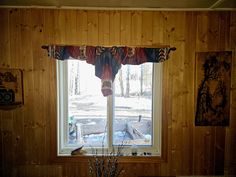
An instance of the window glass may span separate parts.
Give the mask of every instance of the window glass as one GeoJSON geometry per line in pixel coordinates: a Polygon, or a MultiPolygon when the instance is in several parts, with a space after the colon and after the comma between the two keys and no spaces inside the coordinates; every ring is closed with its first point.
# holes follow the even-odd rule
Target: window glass
{"type": "Polygon", "coordinates": [[[90,65],[83,61],[76,61],[70,60],[68,63],[68,124],[69,128],[68,135],[69,136],[68,141],[69,144],[82,144],[85,146],[100,147],[103,145],[107,145],[106,131],[107,117],[107,101],[106,97],[103,97],[99,88],[101,87],[101,82],[99,78],[95,77],[94,72],[94,66],[90,65]]]}
{"type": "Polygon", "coordinates": [[[127,65],[121,67],[119,72],[115,81],[114,111],[113,126],[113,145],[123,144],[126,145],[152,145],[152,63],[148,63],[137,66],[127,65]]]}

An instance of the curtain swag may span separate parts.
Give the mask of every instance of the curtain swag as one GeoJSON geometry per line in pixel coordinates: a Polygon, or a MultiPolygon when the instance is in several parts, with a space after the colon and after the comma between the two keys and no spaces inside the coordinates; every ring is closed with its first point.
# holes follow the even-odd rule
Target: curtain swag
{"type": "Polygon", "coordinates": [[[47,49],[49,57],[59,60],[65,60],[72,59],[83,60],[90,64],[95,65],[95,75],[100,78],[102,83],[101,90],[104,96],[108,96],[112,94],[112,84],[118,71],[121,67],[121,64],[126,65],[126,64],[135,65],[139,65],[146,62],[160,63],[168,59],[170,51],[176,50],[176,48],[165,47],[161,48],[143,47],[129,47],[125,46],[121,47],[114,46],[110,47],[96,46],[88,46],[82,45],[84,46],[54,45],[48,45],[46,46],[42,46],[43,49],[47,49]]]}

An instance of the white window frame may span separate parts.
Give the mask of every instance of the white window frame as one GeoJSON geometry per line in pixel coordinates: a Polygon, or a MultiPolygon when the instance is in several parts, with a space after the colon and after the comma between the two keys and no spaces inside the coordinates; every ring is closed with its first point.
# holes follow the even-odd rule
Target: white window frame
{"type": "MultiPolygon", "coordinates": [[[[67,142],[67,137],[68,127],[68,97],[68,90],[66,89],[68,84],[67,77],[68,79],[68,74],[67,70],[68,66],[66,61],[57,61],[57,120],[57,156],[68,156],[72,150],[79,147],[75,145],[69,145],[65,142],[67,142]]],[[[152,112],[153,120],[152,118],[153,126],[153,135],[152,139],[153,141],[152,146],[138,146],[138,155],[143,154],[146,152],[151,153],[151,156],[161,156],[161,152],[162,152],[161,148],[162,132],[162,69],[163,67],[161,62],[157,64],[153,64],[153,79],[152,86],[153,84],[152,93],[153,99],[152,106],[152,112]]],[[[112,107],[113,101],[112,96],[108,96],[107,107],[108,124],[107,128],[108,130],[107,133],[108,137],[107,138],[109,142],[108,152],[111,152],[113,148],[112,145],[112,136],[109,135],[109,132],[112,132],[112,122],[113,112],[112,107]]],[[[125,146],[123,151],[125,156],[131,155],[131,146],[127,147],[125,146]]],[[[86,148],[87,155],[92,155],[91,148],[86,148]]],[[[98,153],[101,152],[98,148],[98,153]]]]}

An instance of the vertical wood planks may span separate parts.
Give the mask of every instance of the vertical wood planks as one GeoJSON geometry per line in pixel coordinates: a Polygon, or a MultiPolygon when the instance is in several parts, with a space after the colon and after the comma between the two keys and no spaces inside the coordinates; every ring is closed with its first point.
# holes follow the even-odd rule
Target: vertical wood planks
{"type": "Polygon", "coordinates": [[[77,15],[76,17],[77,11],[75,10],[66,10],[64,15],[65,17],[65,41],[67,41],[67,43],[72,45],[74,44],[78,44],[79,39],[77,33],[77,15]]]}
{"type": "MultiPolygon", "coordinates": [[[[166,176],[170,175],[171,167],[170,163],[172,159],[171,153],[172,139],[172,132],[171,134],[172,126],[171,122],[172,118],[172,82],[173,78],[172,69],[172,64],[174,57],[173,52],[171,55],[171,59],[166,62],[163,63],[163,89],[162,87],[163,101],[163,109],[162,117],[163,115],[162,121],[166,124],[167,128],[167,132],[165,138],[165,142],[162,143],[162,147],[165,152],[166,150],[167,156],[166,158],[167,162],[165,163],[161,163],[161,176],[166,176]]],[[[168,39],[167,36],[166,26],[168,22],[167,23],[167,18],[168,12],[163,13],[161,12],[156,12],[154,13],[153,22],[153,43],[155,44],[162,43],[166,44],[170,44],[168,39]]]]}
{"type": "Polygon", "coordinates": [[[130,45],[141,45],[142,39],[141,37],[142,33],[142,13],[138,11],[132,11],[131,14],[131,38],[130,45]]]}
{"type": "MultiPolygon", "coordinates": [[[[211,141],[214,137],[212,134],[213,128],[201,127],[196,127],[194,128],[193,137],[193,145],[194,147],[193,152],[194,150],[193,158],[194,164],[193,166],[194,170],[194,174],[199,174],[197,175],[204,174],[210,174],[209,170],[212,170],[209,165],[210,165],[210,160],[212,160],[212,153],[208,154],[208,148],[212,148],[212,141],[211,141]]],[[[206,13],[198,13],[197,16],[197,31],[196,37],[197,35],[196,44],[196,52],[208,51],[209,35],[209,13],[205,12],[206,13]]],[[[195,93],[197,93],[197,90],[196,81],[194,81],[195,87],[195,93]]],[[[198,94],[195,94],[195,101],[196,99],[196,95],[198,94]]]]}
{"type": "MultiPolygon", "coordinates": [[[[21,54],[17,54],[18,56],[17,60],[19,64],[16,69],[21,69],[24,77],[24,73],[28,71],[25,70],[32,66],[32,61],[31,57],[32,57],[30,50],[31,52],[31,26],[29,25],[30,19],[31,10],[30,10],[23,9],[19,11],[20,15],[20,19],[18,19],[20,24],[19,29],[20,27],[20,35],[21,37],[20,46],[24,46],[20,49],[21,54]]],[[[25,143],[24,132],[24,122],[25,118],[24,109],[23,107],[16,109],[13,111],[14,127],[14,134],[13,141],[14,145],[15,163],[20,163],[20,159],[25,160],[25,153],[16,153],[20,151],[24,152],[25,143]]],[[[24,84],[23,87],[24,89],[24,84]]]]}
{"type": "MultiPolygon", "coordinates": [[[[55,68],[56,67],[51,67],[53,62],[55,66],[55,61],[50,60],[47,55],[46,51],[41,48],[38,48],[43,55],[40,56],[40,61],[42,68],[39,68],[39,70],[35,70],[35,85],[36,89],[39,93],[37,99],[35,100],[35,104],[38,105],[38,100],[42,100],[44,104],[37,106],[39,110],[42,110],[41,119],[38,119],[35,123],[35,133],[37,137],[40,136],[42,137],[41,144],[43,145],[39,145],[37,151],[41,152],[42,156],[37,156],[37,163],[42,164],[46,163],[51,154],[50,147],[51,143],[49,134],[50,130],[50,120],[54,117],[50,112],[51,110],[49,104],[53,104],[56,108],[56,104],[51,100],[56,91],[49,90],[53,86],[54,80],[50,75],[55,72],[55,68]]],[[[40,31],[35,31],[34,35],[40,35],[40,37],[35,44],[37,47],[41,46],[45,44],[54,44],[55,38],[54,31],[55,33],[55,28],[54,23],[57,18],[54,13],[56,11],[51,11],[47,9],[39,12],[43,14],[38,15],[39,21],[38,19],[38,24],[43,23],[40,31]]],[[[76,18],[72,16],[76,14],[72,10],[65,18],[65,24],[67,25],[66,20],[70,21],[70,18],[73,18],[71,26],[68,28],[74,28],[75,19],[76,18]]],[[[38,60],[38,56],[34,56],[34,60],[38,60]]],[[[75,34],[75,29],[73,29],[73,34],[75,34]]],[[[65,38],[67,37],[65,33],[65,38]]],[[[36,113],[37,115],[37,110],[36,113]]]]}
{"type": "Polygon", "coordinates": [[[229,34],[230,28],[230,12],[224,12],[226,13],[219,14],[219,38],[220,36],[218,47],[219,45],[219,50],[230,50],[230,32],[229,34]]]}
{"type": "Polygon", "coordinates": [[[12,177],[33,177],[31,176],[43,177],[47,176],[54,177],[62,177],[62,167],[59,165],[20,165],[22,166],[17,166],[13,168],[13,170],[12,177]]]}
{"type": "MultiPolygon", "coordinates": [[[[53,11],[49,9],[45,9],[43,13],[44,15],[44,25],[43,23],[44,27],[43,31],[44,37],[43,44],[45,45],[50,44],[54,44],[56,39],[55,38],[55,27],[54,23],[56,19],[55,20],[55,15],[53,14],[57,11],[53,11]]],[[[46,56],[47,58],[47,52],[43,50],[44,57],[46,56]]]]}
{"type": "Polygon", "coordinates": [[[235,175],[236,173],[236,153],[235,149],[236,145],[236,121],[235,117],[236,113],[236,105],[235,107],[236,99],[236,39],[236,13],[231,12],[230,17],[230,48],[233,52],[232,65],[231,64],[232,69],[231,76],[231,104],[230,109],[231,107],[230,114],[230,126],[226,128],[225,146],[225,150],[224,148],[225,154],[225,162],[224,160],[225,166],[225,175],[235,175]]]}
{"type": "Polygon", "coordinates": [[[24,145],[24,149],[25,163],[30,163],[35,160],[34,152],[35,142],[35,132],[33,128],[34,123],[37,118],[35,116],[35,103],[34,105],[35,96],[34,91],[35,93],[34,80],[34,73],[33,71],[34,67],[33,52],[38,49],[34,47],[32,47],[33,35],[32,31],[34,30],[35,26],[33,26],[32,20],[35,20],[31,17],[32,13],[32,11],[30,8],[29,11],[22,13],[25,17],[26,19],[22,22],[24,22],[24,26],[29,28],[26,30],[22,31],[23,35],[22,36],[27,39],[26,40],[25,46],[27,51],[23,51],[25,52],[30,51],[27,56],[27,53],[23,64],[28,66],[24,69],[23,75],[24,91],[24,99],[25,97],[24,106],[24,116],[22,116],[24,124],[24,141],[25,141],[24,145]],[[28,33],[28,38],[27,36],[28,33]]]}
{"type": "Polygon", "coordinates": [[[11,172],[11,167],[12,167],[14,163],[13,161],[15,156],[12,144],[13,144],[13,116],[11,111],[6,111],[2,112],[2,110],[0,110],[2,113],[1,122],[0,120],[1,126],[1,148],[1,155],[0,155],[2,160],[1,163],[1,171],[0,169],[1,174],[5,175],[6,176],[10,176],[11,172]]]}
{"type": "MultiPolygon", "coordinates": [[[[167,161],[158,163],[123,163],[129,177],[144,176],[194,175],[221,174],[224,166],[225,175],[235,174],[235,149],[236,125],[234,120],[235,114],[235,85],[236,80],[235,76],[236,12],[188,12],[112,11],[45,9],[0,9],[0,68],[19,68],[23,70],[24,92],[25,103],[23,107],[8,111],[0,110],[1,138],[1,152],[0,156],[3,161],[1,165],[1,171],[5,176],[9,176],[12,165],[49,164],[41,168],[45,173],[51,174],[50,165],[50,156],[55,150],[57,142],[50,129],[56,130],[56,62],[48,58],[45,50],[41,49],[41,44],[110,45],[137,45],[168,44],[178,49],[170,54],[171,59],[163,63],[163,81],[164,85],[163,92],[164,107],[163,118],[168,125],[168,136],[165,140],[168,144],[164,147],[167,152],[167,161]],[[219,50],[233,50],[231,102],[231,115],[230,126],[226,128],[222,127],[195,127],[194,123],[196,95],[195,68],[195,52],[204,51],[217,51],[219,50]],[[225,163],[221,162],[225,157],[225,163]]],[[[87,176],[87,163],[83,162],[70,163],[66,161],[62,166],[63,176],[79,176],[83,177],[87,176]]],[[[35,175],[37,170],[25,167],[35,175]]]]}
{"type": "Polygon", "coordinates": [[[10,66],[10,41],[9,37],[10,33],[9,19],[9,15],[10,11],[9,9],[0,9],[0,17],[1,15],[0,22],[0,27],[1,25],[0,32],[0,51],[1,55],[0,66],[1,68],[5,68],[10,66]]]}
{"type": "MultiPolygon", "coordinates": [[[[223,175],[224,173],[224,164],[225,154],[224,152],[225,146],[226,128],[224,127],[215,127],[214,151],[214,164],[213,162],[214,168],[213,166],[216,175],[223,175]]],[[[230,28],[230,14],[229,12],[225,12],[227,13],[218,14],[218,28],[215,29],[216,33],[218,33],[217,39],[218,41],[217,50],[220,51],[228,51],[229,47],[229,41],[230,35],[228,32],[230,28]]]]}
{"type": "Polygon", "coordinates": [[[120,43],[121,35],[121,13],[117,11],[111,11],[110,14],[109,22],[110,34],[109,36],[110,40],[110,45],[120,45],[121,41],[120,43]]]}
{"type": "MultiPolygon", "coordinates": [[[[219,129],[221,128],[211,127],[206,128],[200,127],[202,128],[196,128],[194,132],[194,139],[196,143],[203,138],[204,142],[205,149],[202,149],[202,154],[204,154],[204,158],[198,164],[197,161],[201,159],[193,161],[197,163],[193,166],[204,171],[201,173],[205,173],[209,174],[214,173],[219,174],[223,174],[223,164],[218,163],[218,159],[224,158],[224,152],[219,149],[224,146],[225,132],[225,128],[219,129]],[[203,167],[196,167],[201,164],[204,164],[203,167]],[[209,149],[212,149],[210,153],[209,149]],[[223,136],[218,137],[222,134],[223,136]]],[[[230,14],[224,13],[208,12],[207,15],[205,14],[204,18],[199,17],[204,15],[202,14],[197,15],[199,18],[197,35],[200,36],[204,33],[204,37],[204,38],[209,40],[202,40],[200,43],[197,39],[196,48],[201,48],[197,45],[208,42],[200,51],[214,51],[227,50],[229,42],[229,38],[226,34],[228,33],[229,29],[229,23],[227,23],[230,14]],[[206,23],[204,32],[202,30],[203,29],[199,24],[204,24],[206,23]],[[225,20],[222,23],[222,17],[225,20]],[[218,19],[216,20],[210,20],[212,19],[218,19]]],[[[201,172],[194,171],[198,174],[201,172]]],[[[199,158],[198,155],[194,157],[199,158]]],[[[200,152],[198,150],[196,154],[200,152]]],[[[197,92],[197,87],[196,90],[197,92]]]]}
{"type": "Polygon", "coordinates": [[[208,29],[207,33],[208,39],[207,47],[208,51],[214,51],[219,50],[220,39],[219,26],[219,13],[215,12],[209,12],[208,15],[208,29]],[[210,20],[212,19],[218,19],[216,20],[210,20]]]}
{"type": "Polygon", "coordinates": [[[203,51],[207,51],[208,41],[209,41],[208,38],[208,13],[206,12],[200,13],[200,11],[197,15],[197,29],[196,36],[197,34],[196,39],[196,52],[203,51]]]}
{"type": "MultiPolygon", "coordinates": [[[[0,22],[0,27],[1,25],[0,32],[0,68],[6,68],[10,66],[10,48],[9,33],[10,35],[9,26],[9,9],[0,9],[0,17],[1,15],[0,22]]],[[[10,119],[8,119],[8,114],[11,112],[7,111],[0,110],[0,131],[1,129],[0,136],[0,160],[1,158],[0,167],[0,174],[8,176],[9,171],[5,170],[9,164],[5,163],[5,161],[9,162],[9,160],[7,160],[12,158],[11,153],[14,153],[10,151],[6,152],[7,150],[7,146],[13,142],[8,143],[5,142],[10,140],[11,139],[8,140],[5,138],[7,134],[6,130],[9,129],[8,131],[11,131],[11,128],[6,128],[12,123],[13,125],[13,120],[11,116],[10,115],[10,119]],[[2,153],[5,152],[7,153],[2,153]]]]}
{"type": "Polygon", "coordinates": [[[233,50],[235,50],[236,42],[236,31],[235,33],[236,29],[236,13],[231,12],[230,17],[230,23],[229,21],[230,25],[230,30],[229,28],[230,32],[230,40],[229,38],[230,44],[230,48],[233,50]]]}
{"type": "Polygon", "coordinates": [[[44,16],[44,10],[40,9],[36,11],[32,11],[31,18],[33,28],[32,31],[32,38],[33,40],[32,45],[35,50],[33,50],[33,60],[34,66],[33,73],[34,79],[33,77],[34,89],[34,99],[32,105],[33,103],[33,115],[38,116],[38,118],[33,120],[33,128],[35,139],[35,141],[33,145],[33,150],[34,156],[35,158],[33,163],[38,164],[39,164],[45,161],[47,157],[45,156],[46,146],[45,142],[46,134],[45,128],[46,124],[46,112],[43,110],[46,110],[46,106],[45,104],[38,104],[39,100],[40,100],[44,103],[45,103],[45,95],[48,85],[47,80],[47,76],[46,71],[47,63],[43,56],[45,56],[42,50],[41,46],[44,45],[44,31],[45,27],[44,16]]]}
{"type": "Polygon", "coordinates": [[[54,35],[53,33],[55,41],[54,43],[57,44],[65,44],[65,35],[66,31],[65,18],[65,10],[60,10],[56,9],[58,10],[54,10],[54,17],[52,17],[56,20],[53,21],[54,29],[54,35]]]}
{"type": "MultiPolygon", "coordinates": [[[[20,30],[21,30],[20,22],[21,18],[20,11],[16,9],[11,9],[7,11],[4,11],[8,13],[8,18],[4,19],[7,20],[9,24],[4,24],[3,29],[5,26],[7,30],[8,28],[8,35],[4,37],[8,38],[6,42],[6,47],[9,47],[9,50],[6,50],[7,53],[3,52],[2,54],[7,54],[2,56],[5,57],[9,54],[9,58],[5,58],[7,63],[6,67],[13,68],[20,68],[21,54],[20,46],[21,42],[20,30]]],[[[2,115],[3,115],[2,128],[3,128],[2,137],[4,153],[3,170],[5,175],[9,177],[11,167],[14,163],[16,156],[14,149],[15,138],[14,135],[14,125],[15,121],[14,116],[14,111],[4,111],[2,115]]],[[[22,123],[18,126],[22,125],[22,123]]]]}
{"type": "Polygon", "coordinates": [[[82,45],[83,45],[87,44],[88,40],[88,27],[87,23],[88,25],[87,18],[87,11],[77,11],[76,14],[77,18],[76,19],[76,28],[77,28],[76,32],[77,40],[76,42],[82,45]]]}
{"type": "Polygon", "coordinates": [[[21,15],[20,33],[21,39],[22,37],[21,44],[19,45],[23,46],[21,48],[21,64],[22,68],[24,68],[26,72],[33,69],[33,63],[32,56],[33,58],[32,41],[32,34],[31,34],[33,27],[31,24],[31,10],[29,9],[21,9],[20,13],[21,15]]]}
{"type": "Polygon", "coordinates": [[[165,14],[161,12],[153,12],[152,21],[152,40],[153,44],[159,44],[164,43],[164,37],[165,29],[164,31],[165,27],[164,24],[165,18],[165,14]]]}
{"type": "MultiPolygon", "coordinates": [[[[43,79],[44,85],[43,83],[44,88],[43,92],[44,96],[44,101],[45,103],[43,108],[44,114],[43,112],[44,119],[43,117],[44,123],[43,122],[44,128],[44,132],[45,134],[44,139],[41,144],[44,144],[44,152],[42,156],[41,163],[45,163],[49,160],[47,159],[52,153],[50,148],[51,143],[55,141],[49,141],[51,140],[49,134],[50,136],[51,131],[49,130],[52,128],[50,122],[52,119],[56,114],[55,113],[51,113],[53,108],[53,106],[47,106],[50,104],[54,105],[54,107],[56,107],[56,103],[54,102],[52,98],[55,98],[55,90],[57,89],[50,89],[55,85],[56,79],[52,77],[53,73],[55,73],[55,61],[49,59],[47,55],[47,51],[41,49],[41,51],[43,55],[43,61],[45,62],[44,66],[43,79]]],[[[48,9],[45,9],[43,13],[44,14],[44,18],[43,39],[43,44],[53,44],[55,40],[55,38],[54,31],[55,33],[54,24],[55,18],[54,13],[56,11],[52,11],[48,9]]]]}
{"type": "Polygon", "coordinates": [[[87,17],[88,19],[87,23],[88,21],[88,45],[96,45],[94,46],[98,45],[99,40],[98,37],[98,32],[99,34],[98,27],[98,12],[96,11],[91,11],[90,14],[89,12],[87,17]]]}
{"type": "Polygon", "coordinates": [[[10,49],[10,67],[13,68],[17,68],[21,66],[21,56],[22,58],[21,52],[21,48],[18,46],[21,46],[21,39],[22,41],[21,32],[21,27],[21,19],[22,21],[20,11],[19,9],[12,9],[8,12],[10,12],[9,17],[9,31],[10,49]]]}
{"type": "Polygon", "coordinates": [[[121,22],[120,26],[121,25],[120,37],[121,45],[129,45],[131,40],[131,12],[127,11],[121,11],[120,14],[121,22]]]}
{"type": "Polygon", "coordinates": [[[185,15],[186,15],[185,22],[185,36],[184,34],[185,47],[188,50],[185,50],[183,65],[184,76],[183,77],[183,90],[182,94],[184,95],[183,100],[183,104],[185,108],[188,104],[188,108],[184,109],[182,115],[183,118],[182,123],[182,129],[184,145],[182,147],[182,156],[181,158],[183,159],[182,170],[184,173],[189,175],[192,174],[193,170],[193,157],[192,159],[193,151],[193,138],[192,140],[193,135],[194,113],[194,84],[195,84],[194,80],[195,76],[194,73],[195,67],[194,69],[195,63],[195,53],[194,51],[196,42],[196,13],[192,12],[186,12],[185,15]]]}
{"type": "MultiPolygon", "coordinates": [[[[185,28],[183,28],[185,25],[185,13],[169,13],[167,17],[166,25],[166,29],[167,33],[166,33],[171,40],[169,41],[171,45],[177,47],[179,52],[178,55],[173,58],[175,59],[171,61],[172,67],[173,81],[172,79],[173,84],[172,93],[171,91],[172,99],[172,112],[171,129],[171,133],[173,138],[171,144],[171,156],[172,160],[170,166],[171,164],[171,175],[179,174],[183,167],[182,166],[183,163],[178,163],[178,159],[181,159],[183,151],[182,152],[184,144],[189,142],[184,142],[183,137],[182,126],[184,106],[183,103],[184,92],[183,88],[184,80],[183,81],[184,72],[183,68],[184,64],[182,58],[184,58],[184,40],[185,28]]],[[[184,168],[188,168],[188,163],[187,166],[184,168]]]]}
{"type": "Polygon", "coordinates": [[[103,45],[108,46],[110,42],[109,43],[110,35],[110,21],[109,12],[105,11],[102,11],[98,13],[98,41],[99,45],[103,45]]]}
{"type": "Polygon", "coordinates": [[[141,41],[142,45],[152,45],[153,41],[153,12],[142,12],[142,26],[141,41]]]}
{"type": "Polygon", "coordinates": [[[159,176],[160,174],[160,164],[155,164],[157,163],[151,164],[143,164],[139,163],[141,164],[135,163],[137,164],[131,163],[127,163],[122,167],[124,167],[124,171],[122,175],[120,176],[125,177],[126,177],[130,176],[128,177],[149,176],[159,176]]]}

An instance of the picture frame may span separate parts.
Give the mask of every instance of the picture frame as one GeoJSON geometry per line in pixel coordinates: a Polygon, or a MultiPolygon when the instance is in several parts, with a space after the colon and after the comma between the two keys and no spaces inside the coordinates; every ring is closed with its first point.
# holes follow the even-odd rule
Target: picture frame
{"type": "Polygon", "coordinates": [[[13,109],[20,106],[24,104],[23,89],[23,75],[22,70],[18,69],[12,69],[4,68],[0,68],[0,109],[13,109]]]}
{"type": "Polygon", "coordinates": [[[195,126],[229,126],[230,114],[230,98],[231,78],[231,74],[232,52],[230,51],[222,51],[218,52],[196,52],[196,71],[195,69],[196,76],[195,78],[196,82],[196,105],[195,126]]]}

